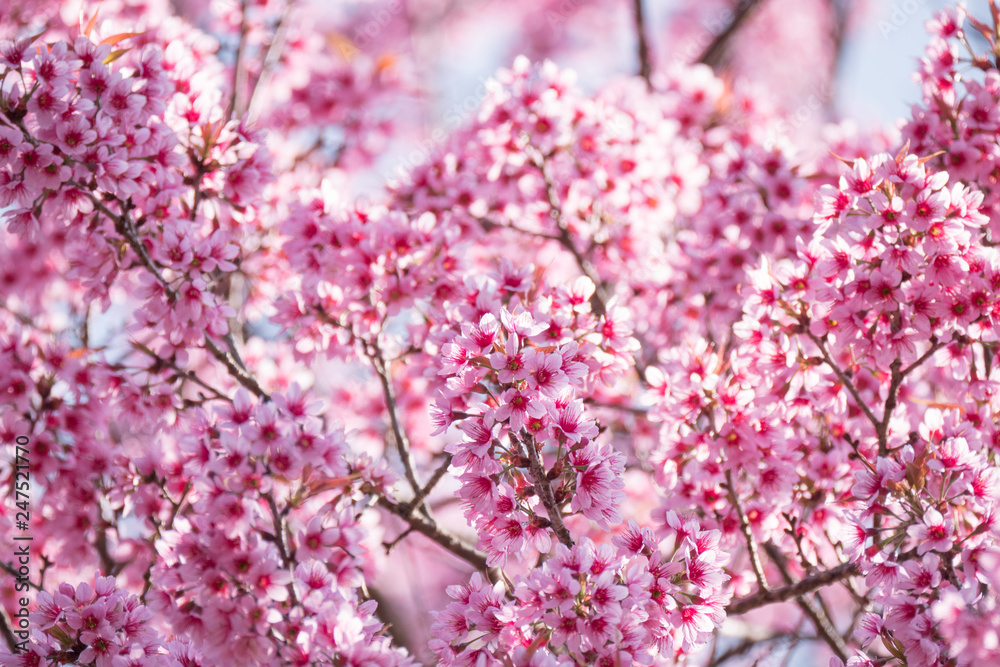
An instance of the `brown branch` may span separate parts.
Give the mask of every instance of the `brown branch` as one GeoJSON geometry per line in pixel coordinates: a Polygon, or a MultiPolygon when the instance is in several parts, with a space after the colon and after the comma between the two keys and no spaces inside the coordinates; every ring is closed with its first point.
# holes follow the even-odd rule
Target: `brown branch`
{"type": "Polygon", "coordinates": [[[784,601],[801,596],[818,589],[837,582],[845,578],[859,574],[860,570],[856,563],[845,563],[827,570],[808,577],[796,583],[768,591],[761,591],[732,601],[726,609],[727,615],[731,616],[740,615],[767,605],[784,601]]]}
{"type": "MultiPolygon", "coordinates": [[[[833,625],[824,608],[819,605],[814,599],[800,595],[795,598],[797,603],[806,615],[810,619],[819,635],[842,661],[846,661],[849,656],[845,642],[833,625]]],[[[773,542],[768,542],[763,545],[765,550],[778,569],[787,584],[792,584],[793,580],[788,569],[785,557],[773,542]]]]}
{"type": "Polygon", "coordinates": [[[807,335],[818,347],[825,362],[834,372],[845,387],[853,397],[857,406],[861,409],[876,430],[879,428],[880,420],[874,414],[861,397],[858,391],[852,382],[840,368],[832,358],[821,339],[806,329],[807,335]]]}
{"type": "Polygon", "coordinates": [[[260,385],[256,378],[241,367],[241,362],[234,357],[230,351],[224,350],[210,338],[206,335],[205,340],[205,347],[217,360],[224,364],[232,377],[259,398],[266,402],[271,400],[270,396],[260,385]]]}
{"type": "MultiPolygon", "coordinates": [[[[137,341],[129,341],[132,348],[156,360],[158,364],[162,364],[176,372],[178,377],[185,379],[211,392],[214,397],[220,400],[232,403],[232,399],[204,381],[194,372],[183,369],[171,360],[166,360],[143,344],[137,341]]],[[[144,369],[149,373],[152,369],[144,369]]]]}
{"type": "Polygon", "coordinates": [[[486,556],[468,545],[457,537],[438,527],[436,523],[411,513],[404,507],[391,501],[380,495],[377,502],[379,506],[408,523],[411,529],[427,537],[458,557],[473,565],[478,570],[488,572],[492,568],[488,567],[486,556]]]}
{"type": "Polygon", "coordinates": [[[529,472],[536,492],[545,508],[554,531],[559,540],[567,547],[572,547],[574,543],[572,538],[562,519],[561,513],[555,499],[550,482],[538,456],[537,447],[533,437],[524,432],[520,441],[511,433],[509,437],[512,441],[518,444],[525,453],[529,464],[529,472]]]}
{"type": "Polygon", "coordinates": [[[247,18],[247,0],[241,0],[241,9],[240,34],[236,49],[232,85],[229,102],[226,109],[225,118],[229,119],[241,116],[243,103],[241,92],[246,85],[247,75],[244,53],[249,28],[247,18]]]}
{"type": "MultiPolygon", "coordinates": [[[[0,562],[0,569],[4,570],[14,577],[16,578],[21,576],[17,570],[13,566],[8,564],[4,562],[0,562]]],[[[43,590],[41,586],[30,581],[30,579],[23,579],[26,580],[29,586],[39,591],[43,590]]]]}
{"type": "Polygon", "coordinates": [[[901,371],[902,375],[906,376],[918,367],[932,355],[947,344],[943,341],[939,341],[935,335],[930,338],[931,344],[930,348],[916,360],[911,364],[901,371]]]}
{"type": "Polygon", "coordinates": [[[410,511],[418,507],[426,517],[430,514],[420,496],[422,490],[419,482],[416,477],[412,455],[408,439],[402,426],[389,374],[385,360],[379,347],[373,343],[366,350],[366,354],[371,362],[381,383],[395,443],[396,450],[404,469],[404,474],[414,494],[414,499],[408,504],[410,511]]]}
{"type": "MultiPolygon", "coordinates": [[[[285,566],[290,573],[295,571],[295,562],[290,551],[290,544],[287,548],[285,542],[285,537],[282,532],[285,527],[282,520],[283,514],[279,513],[273,492],[265,494],[261,494],[266,500],[272,515],[272,523],[274,531],[274,543],[277,547],[280,555],[285,566]]],[[[293,604],[299,604],[294,586],[290,581],[286,586],[293,604]]]]}
{"type": "Polygon", "coordinates": [[[762,0],[740,0],[737,4],[735,12],[730,22],[723,31],[716,36],[696,62],[708,65],[715,70],[719,69],[727,49],[732,40],[754,11],[762,4],[762,0]]]}
{"type": "Polygon", "coordinates": [[[645,27],[645,21],[642,3],[642,0],[633,0],[633,10],[635,26],[639,64],[639,76],[644,79],[648,90],[652,91],[651,74],[651,57],[645,27]]]}
{"type": "Polygon", "coordinates": [[[252,118],[254,114],[256,103],[259,99],[260,92],[268,86],[275,66],[280,58],[283,49],[289,21],[296,0],[289,0],[286,5],[275,27],[275,31],[262,64],[262,71],[254,83],[246,110],[252,118]]]}
{"type": "Polygon", "coordinates": [[[720,654],[711,658],[706,667],[716,667],[728,661],[742,656],[757,648],[767,644],[772,644],[770,651],[774,651],[781,642],[790,642],[793,636],[786,634],[781,634],[759,639],[747,638],[720,654]]]}
{"type": "Polygon", "coordinates": [[[883,410],[883,415],[882,419],[876,426],[876,430],[879,443],[879,456],[888,456],[888,429],[892,414],[897,404],[898,390],[903,380],[904,376],[900,369],[901,363],[897,357],[890,365],[890,384],[883,410]]]}
{"type": "Polygon", "coordinates": [[[756,542],[749,525],[749,521],[737,494],[731,471],[727,470],[726,477],[730,499],[738,514],[741,530],[747,545],[750,561],[760,590],[766,592],[770,590],[761,563],[756,542]]]}
{"type": "Polygon", "coordinates": [[[17,639],[13,633],[12,622],[4,608],[0,606],[0,632],[8,645],[11,653],[14,653],[18,644],[17,639]]]}
{"type": "Polygon", "coordinates": [[[453,458],[453,454],[447,454],[445,459],[432,475],[428,481],[420,490],[411,501],[400,506],[411,512],[419,505],[423,505],[423,502],[429,494],[445,475],[450,467],[453,458]]]}

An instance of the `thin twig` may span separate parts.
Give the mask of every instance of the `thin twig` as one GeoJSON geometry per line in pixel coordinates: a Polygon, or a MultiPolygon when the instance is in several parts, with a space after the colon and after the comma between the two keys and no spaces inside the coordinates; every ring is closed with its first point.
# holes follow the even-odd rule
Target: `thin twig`
{"type": "Polygon", "coordinates": [[[382,386],[385,403],[388,411],[396,449],[404,469],[404,474],[414,494],[414,501],[410,508],[418,508],[426,517],[429,511],[419,497],[422,491],[421,486],[416,477],[412,455],[408,439],[402,426],[394,393],[385,360],[380,349],[377,345],[373,344],[366,349],[366,353],[374,368],[382,386]]]}
{"type": "Polygon", "coordinates": [[[217,360],[224,364],[232,377],[259,398],[266,402],[271,400],[270,396],[260,385],[256,378],[241,367],[241,363],[227,350],[223,350],[217,343],[207,336],[205,338],[205,347],[217,360]]]}
{"type": "Polygon", "coordinates": [[[710,661],[706,667],[716,667],[732,659],[743,656],[755,648],[770,643],[774,645],[770,648],[772,652],[781,642],[785,642],[791,639],[788,635],[778,635],[759,639],[747,638],[716,656],[712,657],[710,661]]]}
{"type": "Polygon", "coordinates": [[[936,336],[932,336],[930,348],[916,360],[904,369],[902,371],[903,376],[907,375],[918,367],[932,355],[947,344],[946,342],[938,340],[936,336]]]}
{"type": "Polygon", "coordinates": [[[420,490],[411,501],[402,505],[411,512],[416,507],[423,504],[423,502],[429,494],[446,474],[451,464],[453,458],[453,454],[447,454],[445,459],[432,475],[428,481],[420,490]]]}
{"type": "Polygon", "coordinates": [[[748,518],[739,500],[731,471],[726,470],[726,478],[731,502],[737,511],[741,529],[745,539],[751,564],[760,590],[765,592],[770,590],[761,563],[756,542],[749,524],[748,518]]]}
{"type": "Polygon", "coordinates": [[[903,373],[900,369],[901,363],[897,357],[890,365],[890,384],[884,406],[882,420],[876,425],[876,429],[879,445],[879,456],[886,456],[889,454],[888,447],[888,429],[892,414],[897,404],[898,390],[904,377],[903,373]]]}
{"type": "MultiPolygon", "coordinates": [[[[13,566],[8,564],[4,562],[0,562],[0,569],[4,570],[14,577],[17,578],[21,576],[17,570],[13,566]]],[[[27,581],[28,586],[34,588],[39,591],[43,590],[41,586],[30,581],[30,579],[21,579],[21,581],[27,581]]]]}
{"type": "Polygon", "coordinates": [[[861,397],[853,383],[839,367],[828,352],[823,341],[811,332],[807,330],[806,332],[809,338],[816,344],[820,351],[823,359],[832,370],[854,399],[856,404],[869,420],[875,429],[878,429],[881,420],[877,418],[861,397]]]}
{"type": "Polygon", "coordinates": [[[241,0],[241,8],[240,35],[236,50],[232,84],[232,89],[230,93],[230,99],[226,111],[225,118],[241,117],[243,104],[241,91],[245,88],[247,72],[244,57],[244,52],[249,29],[247,17],[247,0],[241,0]]]}
{"type": "Polygon", "coordinates": [[[555,238],[559,243],[571,253],[581,272],[595,284],[595,291],[590,300],[593,312],[598,317],[604,315],[607,309],[607,299],[601,282],[593,265],[576,247],[570,234],[568,223],[563,214],[557,187],[549,173],[546,158],[542,151],[529,142],[525,147],[531,149],[533,165],[539,170],[545,186],[546,199],[549,206],[549,216],[557,226],[559,233],[555,238]]]}
{"type": "MultiPolygon", "coordinates": [[[[193,372],[181,368],[173,360],[166,360],[142,343],[132,340],[130,344],[132,348],[156,360],[158,364],[163,364],[176,372],[178,377],[186,379],[211,392],[215,398],[231,403],[233,400],[214,387],[208,384],[193,372]]],[[[150,369],[146,369],[148,373],[150,369]]]]}
{"type": "Polygon", "coordinates": [[[18,645],[17,639],[14,634],[12,628],[12,624],[5,609],[0,606],[0,631],[9,647],[9,650],[13,653],[15,652],[18,645]]]}
{"type": "Polygon", "coordinates": [[[255,113],[257,101],[262,90],[266,89],[269,84],[275,66],[280,58],[283,49],[289,21],[296,0],[289,0],[286,5],[275,27],[275,31],[264,59],[261,72],[253,86],[247,108],[248,115],[253,118],[255,113]]]}

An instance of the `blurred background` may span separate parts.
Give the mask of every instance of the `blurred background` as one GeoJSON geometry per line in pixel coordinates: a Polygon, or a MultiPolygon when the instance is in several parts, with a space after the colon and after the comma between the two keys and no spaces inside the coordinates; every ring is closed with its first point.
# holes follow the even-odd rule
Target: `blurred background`
{"type": "MultiPolygon", "coordinates": [[[[755,102],[790,120],[792,137],[816,135],[826,122],[848,120],[864,131],[890,131],[921,97],[913,76],[927,43],[925,22],[950,3],[939,0],[333,0],[104,0],[100,12],[110,20],[99,28],[103,36],[125,31],[154,31],[185,43],[185,51],[216,55],[223,68],[199,69],[197,61],[178,54],[175,66],[191,68],[191,79],[204,93],[205,104],[232,109],[267,130],[279,181],[299,187],[325,182],[347,198],[381,196],[387,183],[400,180],[446,143],[448,135],[474,118],[493,75],[523,53],[532,60],[551,59],[562,69],[573,70],[584,90],[595,91],[642,70],[639,30],[644,34],[650,78],[654,86],[673,68],[704,62],[733,87],[752,92],[755,102]]],[[[425,612],[445,606],[444,587],[468,577],[468,567],[417,537],[403,541],[388,556],[374,548],[384,567],[372,592],[398,640],[429,665],[426,643],[432,618],[425,612]]],[[[0,0],[0,40],[48,26],[54,39],[98,5],[54,0],[0,0]]],[[[121,333],[130,308],[118,303],[93,321],[95,345],[127,343],[121,333]]],[[[365,416],[350,423],[351,405],[378,400],[377,392],[349,391],[342,377],[341,386],[328,388],[333,400],[343,400],[346,427],[378,440],[365,416]]],[[[450,525],[464,525],[452,486],[442,483],[429,501],[450,525]]],[[[796,651],[775,654],[772,664],[814,664],[807,645],[796,651]]],[[[265,380],[281,373],[249,349],[249,358],[265,380]]],[[[967,3],[971,14],[987,15],[987,0],[967,3]]],[[[734,627],[728,642],[754,629],[734,627]]],[[[642,492],[639,475],[628,483],[637,494],[642,492]]]]}

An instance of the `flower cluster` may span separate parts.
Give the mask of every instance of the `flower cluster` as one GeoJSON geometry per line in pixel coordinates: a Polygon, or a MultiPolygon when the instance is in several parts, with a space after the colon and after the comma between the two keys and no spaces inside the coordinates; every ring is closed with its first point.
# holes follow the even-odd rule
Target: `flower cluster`
{"type": "Polygon", "coordinates": [[[722,569],[730,557],[719,549],[719,531],[702,531],[696,521],[683,521],[671,512],[663,531],[668,535],[659,541],[651,530],[630,522],[629,529],[610,544],[596,545],[586,538],[570,548],[558,544],[554,555],[528,576],[515,578],[509,595],[501,581],[491,587],[476,573],[467,585],[449,587],[448,594],[454,601],[436,615],[433,647],[442,665],[471,665],[651,664],[657,655],[667,659],[691,653],[710,637],[712,631],[724,618],[723,608],[729,597],[721,592],[727,578],[722,569]]]}
{"type": "Polygon", "coordinates": [[[307,202],[294,206],[280,229],[284,238],[282,250],[286,259],[299,268],[299,275],[287,277],[287,290],[280,296],[272,321],[294,331],[297,355],[309,361],[320,351],[327,356],[351,356],[360,352],[355,342],[374,342],[386,327],[387,319],[413,308],[418,303],[438,310],[449,300],[461,282],[458,272],[462,262],[453,246],[456,239],[449,226],[438,224],[433,215],[426,214],[415,219],[380,206],[369,208],[362,206],[347,210],[321,193],[313,193],[307,202]]]}
{"type": "Polygon", "coordinates": [[[997,37],[993,28],[968,16],[963,5],[942,12],[927,25],[931,36],[917,76],[922,86],[923,100],[912,108],[912,115],[903,127],[903,137],[910,142],[911,150],[919,154],[933,156],[933,164],[942,171],[946,170],[953,180],[976,184],[983,193],[982,211],[989,219],[985,228],[994,242],[1000,233],[1000,193],[996,186],[1000,170],[1000,155],[993,139],[1000,124],[996,103],[1000,98],[1000,74],[991,56],[997,37]],[[972,48],[970,38],[985,38],[990,47],[984,54],[972,48]]]}
{"type": "Polygon", "coordinates": [[[630,335],[624,310],[613,307],[599,318],[593,315],[590,299],[596,287],[585,277],[565,287],[535,289],[530,267],[517,271],[506,259],[493,279],[467,290],[467,305],[459,309],[460,319],[432,336],[440,346],[435,383],[442,395],[435,409],[439,433],[455,425],[466,437],[445,449],[454,455],[453,463],[462,469],[460,496],[466,501],[466,516],[480,533],[480,547],[486,550],[492,562],[504,562],[509,554],[519,556],[528,546],[547,553],[551,542],[550,526],[561,527],[561,509],[568,501],[571,514],[579,513],[606,528],[623,519],[616,506],[622,498],[624,457],[606,444],[599,444],[597,423],[586,412],[583,399],[597,382],[608,381],[627,370],[637,343],[630,335]]]}
{"type": "MultiPolygon", "coordinates": [[[[0,656],[2,665],[395,665],[649,665],[758,659],[794,644],[835,665],[953,667],[998,661],[1000,378],[1000,300],[997,11],[987,26],[958,9],[938,15],[919,75],[924,97],[896,137],[827,124],[821,87],[793,116],[793,91],[828,79],[833,63],[853,11],[845,1],[702,2],[679,12],[675,42],[708,36],[700,65],[647,41],[666,28],[634,3],[640,76],[616,77],[595,92],[559,64],[581,30],[601,26],[621,4],[515,0],[464,13],[447,1],[353,3],[108,1],[73,26],[64,10],[44,1],[32,26],[16,0],[0,0],[0,440],[30,440],[32,633],[29,653],[0,656]],[[438,26],[470,28],[503,17],[525,28],[512,45],[547,62],[517,57],[432,130],[435,60],[451,48],[438,26]],[[823,32],[822,47],[792,64],[787,46],[823,32]],[[372,197],[374,171],[388,166],[398,178],[372,197]],[[697,24],[724,10],[734,14],[709,35],[697,24]],[[986,55],[975,52],[973,30],[989,43],[986,55]]],[[[20,605],[9,571],[0,572],[0,612],[20,605]]],[[[14,513],[0,507],[0,547],[10,548],[14,513]]],[[[24,474],[0,456],[0,487],[24,474]]]]}
{"type": "Polygon", "coordinates": [[[981,213],[982,194],[958,182],[948,188],[948,174],[927,169],[925,159],[904,153],[855,161],[836,187],[825,188],[819,198],[814,239],[800,243],[797,260],[765,265],[753,273],[748,311],[741,326],[743,366],[761,394],[826,415],[824,421],[808,429],[831,446],[852,450],[854,513],[844,517],[843,554],[858,562],[881,610],[868,616],[859,635],[867,642],[878,636],[893,655],[908,664],[935,665],[949,657],[963,660],[987,658],[991,651],[983,644],[949,641],[945,632],[965,632],[971,623],[985,627],[995,623],[995,611],[983,599],[979,558],[991,559],[1000,474],[991,461],[996,441],[997,373],[992,364],[998,310],[994,295],[1000,280],[1000,256],[983,242],[987,217],[981,213]],[[960,631],[941,612],[957,595],[973,608],[960,631]]]}
{"type": "Polygon", "coordinates": [[[19,667],[31,665],[73,663],[103,667],[127,664],[147,667],[180,667],[183,663],[177,659],[185,647],[178,642],[165,642],[152,628],[153,613],[139,601],[138,597],[118,588],[113,577],[96,577],[93,584],[82,583],[75,587],[68,583],[61,583],[53,594],[43,591],[38,593],[37,610],[30,614],[33,638],[29,651],[20,655],[0,656],[0,663],[7,667],[19,667]]]}

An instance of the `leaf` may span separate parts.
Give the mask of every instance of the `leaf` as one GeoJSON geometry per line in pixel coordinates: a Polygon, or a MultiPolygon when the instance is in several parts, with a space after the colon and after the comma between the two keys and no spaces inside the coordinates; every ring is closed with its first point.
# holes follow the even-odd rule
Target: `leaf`
{"type": "Polygon", "coordinates": [[[988,40],[992,41],[991,39],[994,34],[994,30],[984,23],[971,16],[967,16],[966,20],[988,40]]]}
{"type": "Polygon", "coordinates": [[[120,58],[127,53],[131,49],[120,49],[111,52],[103,61],[104,64],[109,64],[115,61],[120,58]]]}
{"type": "Polygon", "coordinates": [[[910,145],[909,138],[907,140],[900,150],[895,159],[897,163],[901,163],[904,156],[908,153],[910,145]]]}
{"type": "Polygon", "coordinates": [[[120,33],[106,38],[100,42],[100,45],[109,45],[113,46],[117,44],[122,40],[143,35],[149,31],[144,31],[140,32],[132,32],[120,33]]]}
{"type": "Polygon", "coordinates": [[[333,478],[324,478],[314,482],[309,485],[311,493],[310,497],[325,491],[344,487],[350,485],[354,480],[358,478],[358,475],[348,475],[348,476],[333,478]]]}
{"type": "Polygon", "coordinates": [[[359,51],[359,50],[349,38],[337,32],[327,35],[327,43],[332,49],[336,49],[349,65],[359,51]]]}
{"type": "Polygon", "coordinates": [[[921,158],[918,161],[919,164],[922,165],[929,161],[938,157],[942,155],[947,152],[942,150],[921,158]]]}
{"type": "Polygon", "coordinates": [[[842,157],[831,151],[827,151],[829,154],[849,167],[853,168],[854,165],[853,161],[850,161],[842,157]]]}
{"type": "Polygon", "coordinates": [[[82,32],[85,36],[89,38],[96,24],[96,22],[103,0],[98,3],[93,15],[88,22],[82,32]]]}
{"type": "Polygon", "coordinates": [[[50,29],[46,27],[36,34],[32,35],[28,38],[29,40],[29,44],[33,43],[37,40],[50,29]]]}
{"type": "Polygon", "coordinates": [[[391,53],[384,53],[378,59],[376,65],[376,71],[380,74],[391,69],[395,66],[397,59],[395,55],[391,53]]]}

